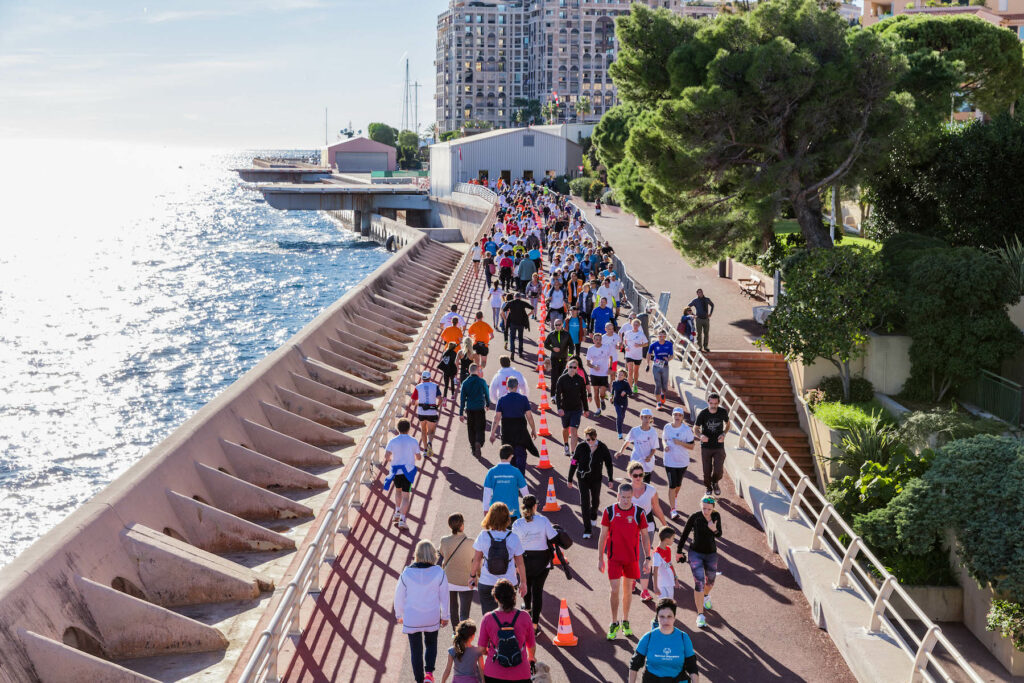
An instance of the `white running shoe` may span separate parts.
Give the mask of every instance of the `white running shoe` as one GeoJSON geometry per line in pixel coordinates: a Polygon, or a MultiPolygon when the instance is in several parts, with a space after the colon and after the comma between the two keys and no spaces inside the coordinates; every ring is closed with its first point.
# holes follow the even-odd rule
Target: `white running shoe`
{"type": "Polygon", "coordinates": [[[701,614],[697,616],[696,623],[696,627],[701,628],[706,627],[707,624],[705,616],[701,614]]]}

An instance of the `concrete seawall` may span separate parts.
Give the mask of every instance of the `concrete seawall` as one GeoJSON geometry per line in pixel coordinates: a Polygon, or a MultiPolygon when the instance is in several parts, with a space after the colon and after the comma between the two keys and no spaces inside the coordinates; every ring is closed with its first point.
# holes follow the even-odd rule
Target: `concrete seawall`
{"type": "MultiPolygon", "coordinates": [[[[399,251],[387,262],[203,408],[142,459],[0,571],[0,681],[118,681],[180,679],[214,664],[222,681],[269,604],[267,592],[286,581],[296,548],[316,525],[316,516],[345,466],[345,456],[358,444],[375,408],[405,362],[406,353],[462,256],[459,251],[437,243],[422,231],[390,220],[377,223],[375,238],[395,237],[399,251]],[[204,652],[214,654],[182,661],[172,657],[204,652]]],[[[456,225],[460,232],[475,234],[488,214],[466,214],[476,225],[456,225]]]]}

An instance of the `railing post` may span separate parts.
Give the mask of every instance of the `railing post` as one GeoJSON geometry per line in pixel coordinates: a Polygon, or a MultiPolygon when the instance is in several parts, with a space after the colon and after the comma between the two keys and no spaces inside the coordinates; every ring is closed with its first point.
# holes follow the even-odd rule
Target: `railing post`
{"type": "Polygon", "coordinates": [[[772,469],[769,491],[771,493],[777,492],[779,488],[779,482],[782,470],[785,460],[785,452],[779,456],[772,469]]]}
{"type": "Polygon", "coordinates": [[[326,523],[329,529],[325,540],[326,548],[324,559],[328,564],[332,565],[337,556],[335,550],[336,533],[337,531],[335,517],[335,509],[328,510],[328,516],[326,523]]]}
{"type": "Polygon", "coordinates": [[[923,677],[922,675],[927,667],[927,660],[937,640],[940,630],[937,625],[932,624],[928,629],[923,638],[916,654],[911,675],[911,683],[913,683],[923,677]]]}
{"type": "Polygon", "coordinates": [[[746,447],[748,445],[747,438],[750,426],[753,420],[753,413],[748,410],[748,414],[742,423],[739,435],[739,440],[742,447],[746,447]]]}
{"type": "Polygon", "coordinates": [[[302,633],[301,624],[301,607],[302,595],[297,586],[293,590],[291,598],[292,602],[292,613],[289,621],[288,636],[293,637],[301,637],[302,633]]]}
{"type": "Polygon", "coordinates": [[[802,474],[800,479],[792,495],[789,509],[786,520],[793,521],[799,518],[798,509],[803,493],[810,482],[809,478],[806,474],[802,474]]]}
{"type": "Polygon", "coordinates": [[[813,532],[811,550],[817,550],[821,549],[823,539],[824,527],[828,520],[835,512],[834,506],[830,503],[824,507],[818,516],[813,532]]]}
{"type": "Polygon", "coordinates": [[[694,360],[689,367],[689,376],[690,380],[696,382],[700,368],[700,362],[702,359],[702,357],[695,353],[694,360]]]}
{"type": "Polygon", "coordinates": [[[761,467],[763,457],[766,445],[768,440],[769,432],[765,430],[758,441],[755,449],[753,466],[749,469],[754,470],[759,470],[761,467]]]}
{"type": "Polygon", "coordinates": [[[860,537],[856,535],[852,540],[843,558],[836,586],[838,588],[848,588],[850,583],[848,576],[854,562],[863,542],[860,537]]]}
{"type": "Polygon", "coordinates": [[[271,641],[270,650],[267,657],[267,671],[264,679],[265,683],[279,683],[278,668],[279,648],[277,640],[273,633],[271,635],[271,641]]]}
{"type": "Polygon", "coordinates": [[[871,634],[881,631],[882,616],[886,610],[885,602],[888,600],[897,584],[895,577],[890,575],[882,583],[872,609],[872,614],[869,623],[868,630],[871,634]]]}

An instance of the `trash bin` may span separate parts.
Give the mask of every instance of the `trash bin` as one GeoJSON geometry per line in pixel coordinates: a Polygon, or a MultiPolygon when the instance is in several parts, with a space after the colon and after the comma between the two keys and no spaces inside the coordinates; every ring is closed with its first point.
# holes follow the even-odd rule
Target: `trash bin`
{"type": "Polygon", "coordinates": [[[722,278],[728,278],[727,265],[727,260],[724,259],[719,261],[718,265],[719,277],[722,278]]]}

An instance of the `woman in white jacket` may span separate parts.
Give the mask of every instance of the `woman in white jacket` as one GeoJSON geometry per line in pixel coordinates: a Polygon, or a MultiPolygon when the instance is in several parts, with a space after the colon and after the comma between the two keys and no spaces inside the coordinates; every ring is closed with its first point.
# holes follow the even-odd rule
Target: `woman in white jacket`
{"type": "Polygon", "coordinates": [[[401,573],[395,593],[394,606],[397,620],[403,627],[403,633],[408,634],[413,672],[417,683],[433,683],[437,649],[438,630],[450,622],[449,587],[444,570],[437,563],[437,553],[430,541],[422,539],[415,548],[414,562],[401,573]]]}

